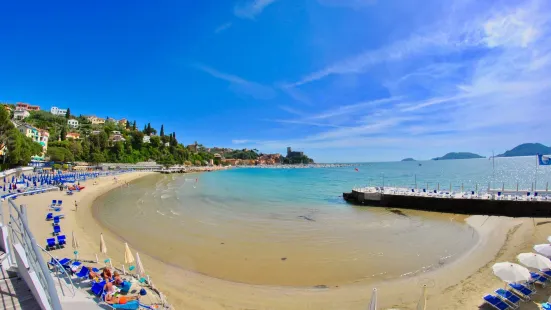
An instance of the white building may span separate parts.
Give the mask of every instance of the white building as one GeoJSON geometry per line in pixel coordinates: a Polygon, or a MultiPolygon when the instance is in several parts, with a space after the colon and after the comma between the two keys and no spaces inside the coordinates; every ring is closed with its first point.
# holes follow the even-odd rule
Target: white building
{"type": "Polygon", "coordinates": [[[170,143],[168,142],[167,142],[163,145],[166,147],[170,147],[170,143]]]}
{"type": "Polygon", "coordinates": [[[69,119],[67,122],[68,126],[72,128],[77,128],[79,127],[79,123],[78,120],[74,119],[69,119]]]}
{"type": "Polygon", "coordinates": [[[142,142],[145,143],[150,143],[151,137],[148,135],[144,135],[142,142]]]}
{"type": "Polygon", "coordinates": [[[61,109],[57,107],[53,106],[55,107],[51,107],[50,112],[55,115],[64,116],[67,114],[67,109],[61,109]]]}
{"type": "Polygon", "coordinates": [[[20,120],[24,119],[29,116],[30,116],[30,114],[26,109],[20,108],[18,106],[14,112],[14,119],[20,120]]]}

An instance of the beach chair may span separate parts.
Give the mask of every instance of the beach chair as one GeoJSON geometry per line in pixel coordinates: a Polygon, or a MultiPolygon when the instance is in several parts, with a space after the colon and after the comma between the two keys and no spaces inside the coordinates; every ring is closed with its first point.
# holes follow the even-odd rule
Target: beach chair
{"type": "Polygon", "coordinates": [[[46,239],[46,250],[51,250],[55,248],[56,248],[56,243],[55,238],[50,238],[46,239]]]}
{"type": "Polygon", "coordinates": [[[59,235],[57,236],[58,246],[62,248],[66,245],[66,236],[64,235],[59,235]]]}
{"type": "Polygon", "coordinates": [[[47,264],[53,268],[54,269],[56,269],[60,267],[60,265],[64,268],[72,261],[68,258],[64,258],[60,260],[56,260],[58,259],[51,258],[51,259],[47,264]]]}
{"type": "Polygon", "coordinates": [[[108,304],[105,300],[104,296],[102,296],[102,300],[97,304],[100,305],[106,305],[112,309],[124,309],[128,310],[147,309],[157,309],[150,306],[141,303],[137,300],[128,301],[127,303],[123,304],[108,304]]]}
{"type": "Polygon", "coordinates": [[[540,274],[541,274],[546,277],[549,278],[551,278],[551,270],[540,270],[540,274]]]}
{"type": "Polygon", "coordinates": [[[61,206],[62,204],[62,200],[58,200],[57,202],[57,206],[61,206]]]}
{"type": "Polygon", "coordinates": [[[77,261],[73,261],[70,265],[66,266],[66,269],[71,272],[70,273],[74,274],[82,265],[82,262],[77,261]]]}
{"type": "Polygon", "coordinates": [[[550,305],[547,301],[546,303],[544,303],[540,306],[542,306],[542,309],[547,310],[551,310],[551,303],[550,305]]]}
{"type": "Polygon", "coordinates": [[[46,221],[53,220],[53,213],[48,213],[46,217],[46,221]]]}
{"type": "Polygon", "coordinates": [[[511,292],[504,289],[499,289],[495,291],[497,297],[501,299],[503,301],[507,303],[514,309],[518,308],[521,300],[522,299],[511,292]]]}
{"type": "Polygon", "coordinates": [[[101,296],[103,293],[106,282],[107,281],[103,280],[99,282],[94,282],[91,289],[92,293],[97,296],[101,296]]]}
{"type": "Polygon", "coordinates": [[[75,272],[75,276],[81,280],[85,280],[89,278],[90,270],[88,267],[84,266],[76,273],[75,272]]]}
{"type": "Polygon", "coordinates": [[[51,225],[59,225],[60,221],[60,218],[57,216],[53,218],[53,224],[51,225]]]}
{"type": "Polygon", "coordinates": [[[53,228],[53,235],[56,236],[60,234],[61,230],[59,225],[55,225],[53,228]]]}
{"type": "Polygon", "coordinates": [[[544,276],[534,272],[530,272],[532,279],[527,283],[534,284],[539,284],[543,287],[545,287],[547,283],[548,279],[544,276]]]}
{"type": "Polygon", "coordinates": [[[483,298],[487,304],[491,305],[494,308],[500,310],[505,310],[510,309],[509,305],[501,300],[499,298],[492,295],[485,295],[483,298]]]}
{"type": "Polygon", "coordinates": [[[52,200],[52,202],[51,206],[56,206],[57,204],[57,200],[52,200]]]}
{"type": "Polygon", "coordinates": [[[531,295],[535,294],[535,290],[533,290],[521,284],[517,283],[508,283],[509,287],[513,289],[513,292],[517,294],[517,295],[525,300],[529,300],[531,299],[531,295]]]}

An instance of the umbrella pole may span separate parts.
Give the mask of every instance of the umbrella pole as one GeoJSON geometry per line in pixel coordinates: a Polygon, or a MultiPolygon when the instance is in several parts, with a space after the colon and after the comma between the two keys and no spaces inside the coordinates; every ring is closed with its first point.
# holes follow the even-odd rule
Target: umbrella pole
{"type": "Polygon", "coordinates": [[[95,256],[96,259],[95,263],[99,263],[98,255],[96,253],[95,256]]]}

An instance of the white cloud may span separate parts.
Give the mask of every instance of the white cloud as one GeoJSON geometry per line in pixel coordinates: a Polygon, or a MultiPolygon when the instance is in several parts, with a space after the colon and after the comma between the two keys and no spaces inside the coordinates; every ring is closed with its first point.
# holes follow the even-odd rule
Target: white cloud
{"type": "MultiPolygon", "coordinates": [[[[280,140],[254,140],[253,145],[278,150],[290,144],[302,149],[389,148],[410,149],[414,152],[437,156],[449,151],[480,151],[487,154],[493,149],[502,151],[522,142],[534,142],[534,133],[550,132],[551,105],[547,102],[551,95],[551,17],[549,8],[544,1],[517,2],[515,7],[497,6],[490,10],[470,10],[473,14],[450,22],[446,28],[436,28],[435,33],[423,36],[413,35],[407,40],[394,43],[342,61],[308,75],[296,83],[287,86],[296,90],[300,85],[321,79],[333,74],[364,73],[373,65],[392,60],[400,70],[393,76],[389,73],[381,78],[391,89],[388,97],[351,104],[333,103],[336,107],[323,111],[316,109],[305,110],[295,119],[276,120],[282,124],[289,124],[292,135],[280,140]],[[297,136],[296,125],[306,126],[301,136],[297,136]]],[[[536,135],[542,144],[550,142],[545,135],[536,135]]],[[[334,99],[339,94],[330,94],[334,99]]]]}
{"type": "Polygon", "coordinates": [[[214,32],[217,34],[222,32],[230,28],[230,26],[231,28],[233,24],[232,22],[228,22],[226,23],[225,23],[216,28],[214,32]]]}
{"type": "Polygon", "coordinates": [[[225,73],[216,70],[210,67],[200,64],[194,65],[194,67],[216,78],[226,81],[230,83],[230,89],[236,92],[245,94],[253,97],[257,99],[270,99],[276,96],[276,92],[271,88],[255,82],[249,81],[238,76],[225,73]]]}
{"type": "Polygon", "coordinates": [[[244,144],[252,142],[252,141],[245,139],[234,139],[233,141],[232,139],[232,144],[244,144]]]}
{"type": "Polygon", "coordinates": [[[234,15],[240,18],[250,19],[254,19],[257,15],[261,14],[264,9],[276,1],[277,0],[250,0],[237,4],[234,8],[234,15]]]}

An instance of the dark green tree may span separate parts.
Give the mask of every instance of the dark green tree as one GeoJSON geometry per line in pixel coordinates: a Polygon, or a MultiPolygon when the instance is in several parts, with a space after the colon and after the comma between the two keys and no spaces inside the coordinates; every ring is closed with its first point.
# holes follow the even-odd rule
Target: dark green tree
{"type": "Polygon", "coordinates": [[[66,117],[68,120],[71,116],[70,108],[68,108],[65,117],[66,115],[66,117]]]}
{"type": "Polygon", "coordinates": [[[136,125],[136,121],[134,120],[132,127],[132,130],[135,131],[136,131],[137,127],[136,125]]]}
{"type": "Polygon", "coordinates": [[[125,126],[127,130],[129,130],[131,126],[129,121],[127,121],[125,126]]]}
{"type": "Polygon", "coordinates": [[[164,125],[165,124],[161,125],[160,134],[161,137],[164,137],[164,125]]]}
{"type": "Polygon", "coordinates": [[[63,126],[60,133],[60,137],[62,141],[65,141],[67,132],[66,129],[66,128],[67,127],[63,126]]]}

